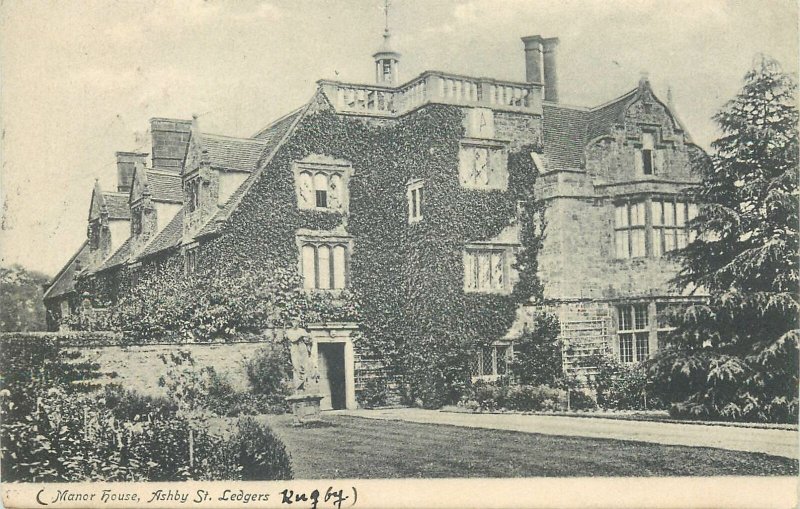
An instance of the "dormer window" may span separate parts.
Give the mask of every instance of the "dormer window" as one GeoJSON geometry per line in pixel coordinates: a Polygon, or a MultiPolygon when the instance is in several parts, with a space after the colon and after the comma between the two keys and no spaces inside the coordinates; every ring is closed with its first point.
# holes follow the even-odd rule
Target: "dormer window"
{"type": "Polygon", "coordinates": [[[89,226],[89,231],[90,249],[94,250],[98,249],[100,240],[100,227],[96,222],[92,222],[89,226]]]}
{"type": "Polygon", "coordinates": [[[296,162],[295,167],[295,175],[296,193],[299,209],[339,212],[347,212],[349,197],[347,185],[351,171],[350,165],[296,162]]]}
{"type": "Polygon", "coordinates": [[[142,231],[142,227],[143,213],[141,205],[139,205],[131,208],[131,233],[134,235],[140,234],[142,231]]]}
{"type": "Polygon", "coordinates": [[[186,182],[186,195],[187,205],[190,213],[200,208],[200,180],[198,176],[186,182]]]}
{"type": "Polygon", "coordinates": [[[423,180],[413,180],[408,183],[407,195],[408,207],[408,223],[414,223],[422,220],[423,190],[423,180]]]}

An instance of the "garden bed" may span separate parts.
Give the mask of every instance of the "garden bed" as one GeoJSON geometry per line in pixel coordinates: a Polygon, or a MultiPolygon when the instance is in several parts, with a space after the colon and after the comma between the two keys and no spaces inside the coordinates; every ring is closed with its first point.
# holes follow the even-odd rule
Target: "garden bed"
{"type": "Polygon", "coordinates": [[[445,406],[440,411],[444,412],[478,414],[510,414],[588,418],[597,418],[636,421],[644,421],[683,424],[691,424],[713,426],[721,426],[764,429],[798,430],[798,425],[789,424],[771,423],[733,422],[725,421],[711,421],[692,419],[678,419],[670,417],[668,412],[664,410],[643,411],[639,410],[633,411],[590,410],[572,411],[521,411],[507,410],[487,411],[473,410],[458,406],[445,406]]]}

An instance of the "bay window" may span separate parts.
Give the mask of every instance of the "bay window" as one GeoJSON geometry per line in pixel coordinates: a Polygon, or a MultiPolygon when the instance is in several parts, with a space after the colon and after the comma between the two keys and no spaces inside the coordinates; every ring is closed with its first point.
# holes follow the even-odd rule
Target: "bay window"
{"type": "Polygon", "coordinates": [[[651,220],[652,224],[651,237],[652,252],[654,257],[658,257],[668,252],[685,248],[694,238],[694,234],[687,225],[697,214],[697,204],[665,199],[653,199],[651,203],[651,220]]]}
{"type": "Polygon", "coordinates": [[[685,248],[695,237],[694,233],[689,229],[688,224],[697,214],[698,208],[696,204],[669,198],[655,197],[651,199],[643,198],[638,201],[620,203],[615,206],[614,233],[615,254],[617,259],[639,258],[648,256],[657,258],[668,252],[685,248]]]}
{"type": "Polygon", "coordinates": [[[617,258],[636,258],[646,256],[645,235],[646,224],[645,215],[645,205],[642,201],[638,203],[627,203],[616,206],[615,215],[615,236],[616,254],[617,258]]]}

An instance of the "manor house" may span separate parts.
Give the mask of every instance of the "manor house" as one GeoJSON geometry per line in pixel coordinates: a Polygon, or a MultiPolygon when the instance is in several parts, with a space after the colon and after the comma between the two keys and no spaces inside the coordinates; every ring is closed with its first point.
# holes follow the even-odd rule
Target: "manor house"
{"type": "Polygon", "coordinates": [[[94,188],[88,210],[87,239],[48,287],[44,297],[52,330],[78,311],[103,314],[144,281],[173,281],[234,260],[275,264],[298,272],[306,292],[337,295],[358,291],[363,305],[361,321],[323,320],[308,327],[322,380],[323,408],[356,407],[356,393],[390,361],[358,344],[362,336],[389,338],[401,353],[445,338],[469,340],[473,377],[494,377],[506,373],[515,338],[527,328],[535,312],[545,309],[558,315],[570,353],[563,359],[567,370],[591,352],[604,351],[629,364],[651,356],[663,342],[659,310],[687,298],[668,284],[679,268],[667,255],[691,240],[687,224],[698,209],[682,192],[699,181],[691,172],[691,159],[703,156],[667,101],[656,98],[646,76],[616,98],[595,107],[572,106],[559,102],[557,38],[524,37],[519,59],[525,63],[525,80],[512,81],[428,71],[404,81],[398,72],[401,55],[391,49],[389,33],[374,58],[375,84],[320,80],[307,103],[245,139],[202,132],[196,119],[150,119],[152,146],[149,153],[117,152],[117,189],[94,188]]]}

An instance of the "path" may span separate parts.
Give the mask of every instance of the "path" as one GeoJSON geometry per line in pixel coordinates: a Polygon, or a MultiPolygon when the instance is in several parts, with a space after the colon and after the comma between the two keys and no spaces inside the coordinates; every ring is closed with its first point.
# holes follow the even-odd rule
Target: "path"
{"type": "Polygon", "coordinates": [[[799,455],[798,430],[765,429],[687,424],[593,418],[511,414],[480,414],[445,412],[412,408],[336,411],[330,412],[372,419],[405,421],[409,422],[504,430],[550,435],[601,438],[698,447],[710,447],[730,450],[762,453],[796,459],[799,455]]]}

